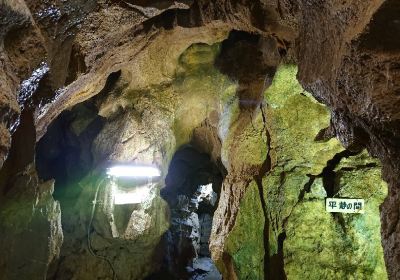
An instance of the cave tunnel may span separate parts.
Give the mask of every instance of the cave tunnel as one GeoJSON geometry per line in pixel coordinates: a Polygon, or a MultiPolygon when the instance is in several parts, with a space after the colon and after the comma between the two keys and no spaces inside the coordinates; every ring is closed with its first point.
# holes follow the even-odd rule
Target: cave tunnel
{"type": "Polygon", "coordinates": [[[261,280],[335,279],[400,280],[400,194],[400,116],[398,111],[400,91],[400,5],[398,0],[335,1],[171,0],[100,0],[46,1],[6,0],[0,2],[0,252],[0,280],[261,280]]]}
{"type": "Polygon", "coordinates": [[[221,275],[213,263],[209,249],[209,240],[211,233],[212,222],[215,209],[216,209],[223,179],[223,174],[227,171],[218,169],[216,164],[212,162],[209,155],[200,152],[191,145],[185,145],[174,154],[165,181],[165,186],[161,191],[161,197],[167,201],[170,211],[170,228],[164,235],[162,241],[162,251],[163,265],[161,271],[147,279],[158,279],[162,277],[172,279],[203,279],[216,280],[221,279],[221,275]]]}

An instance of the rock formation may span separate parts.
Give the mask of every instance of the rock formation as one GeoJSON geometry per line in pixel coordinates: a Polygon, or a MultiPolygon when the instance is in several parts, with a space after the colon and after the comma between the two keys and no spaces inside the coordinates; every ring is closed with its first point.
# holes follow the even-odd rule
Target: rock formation
{"type": "Polygon", "coordinates": [[[0,5],[0,225],[1,237],[0,279],[144,279],[162,274],[168,245],[165,241],[174,208],[162,199],[174,201],[181,195],[191,198],[201,181],[191,163],[200,154],[212,168],[214,191],[219,194],[212,225],[209,247],[212,258],[224,279],[290,279],[309,278],[400,279],[400,191],[400,111],[400,3],[395,0],[339,1],[235,0],[123,1],[1,0],[0,5]],[[112,163],[131,163],[158,166],[162,176],[154,181],[123,181],[105,177],[106,168],[112,163]],[[325,198],[353,197],[366,199],[366,214],[327,213],[324,209],[325,198]],[[114,206],[115,188],[145,190],[147,195],[140,203],[114,206]],[[174,159],[186,146],[196,152],[181,161],[179,172],[172,168],[174,159]]]}

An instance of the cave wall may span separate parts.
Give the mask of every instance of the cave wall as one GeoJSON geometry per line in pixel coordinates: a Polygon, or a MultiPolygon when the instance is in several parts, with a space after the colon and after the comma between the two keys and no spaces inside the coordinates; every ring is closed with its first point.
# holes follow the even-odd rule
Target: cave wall
{"type": "Polygon", "coordinates": [[[319,100],[329,106],[332,112],[332,126],[334,133],[345,146],[351,148],[362,146],[367,147],[369,152],[381,160],[383,167],[383,176],[389,186],[389,195],[382,205],[381,214],[383,243],[386,263],[389,275],[393,279],[399,278],[398,249],[398,206],[398,179],[399,169],[398,160],[399,156],[398,119],[397,114],[393,109],[398,106],[397,94],[399,86],[395,81],[398,76],[399,44],[396,37],[387,33],[398,34],[398,16],[399,4],[395,1],[377,1],[355,2],[342,6],[332,3],[325,5],[313,5],[313,9],[308,10],[300,7],[304,15],[303,20],[305,24],[300,29],[300,38],[308,38],[298,45],[299,79],[303,86],[308,90],[319,100]],[[308,44],[311,40],[315,43],[308,44]],[[313,24],[314,20],[319,23],[313,24]],[[318,24],[326,22],[329,24],[318,24]]]}
{"type": "MultiPolygon", "coordinates": [[[[146,89],[138,89],[136,81],[132,81],[130,69],[123,69],[102,93],[89,101],[97,110],[97,118],[85,111],[87,106],[77,105],[71,111],[71,116],[58,119],[69,138],[88,134],[99,116],[104,123],[93,139],[90,147],[77,144],[82,150],[90,148],[93,162],[85,178],[73,181],[73,177],[78,175],[70,172],[68,184],[62,186],[63,191],[57,196],[61,203],[62,217],[65,239],[61,249],[60,258],[47,276],[51,279],[68,279],[72,278],[89,279],[93,277],[110,277],[114,271],[119,279],[143,279],[161,269],[163,253],[162,237],[169,227],[169,212],[167,204],[160,196],[160,189],[167,174],[172,157],[176,150],[189,144],[201,152],[207,153],[214,163],[221,163],[220,138],[211,136],[217,131],[220,111],[235,95],[236,84],[217,70],[213,65],[216,57],[220,51],[220,43],[211,45],[203,44],[192,45],[176,59],[176,68],[175,79],[163,85],[148,84],[146,89]],[[158,166],[162,171],[162,178],[152,184],[151,196],[141,203],[129,206],[113,205],[113,190],[119,183],[114,183],[105,177],[105,169],[109,163],[124,163],[126,162],[158,166]],[[90,219],[93,198],[99,185],[98,202],[90,232],[93,252],[108,259],[92,257],[87,245],[87,229],[90,219]],[[198,139],[209,139],[204,142],[198,139]]],[[[44,160],[49,157],[45,148],[52,143],[57,145],[59,131],[50,131],[39,143],[44,160]]],[[[65,167],[73,166],[77,156],[66,160],[65,167]]],[[[177,178],[176,187],[185,178],[177,178]]],[[[179,191],[173,190],[171,196],[177,196],[179,191]]]]}
{"type": "MultiPolygon", "coordinates": [[[[1,2],[0,47],[1,64],[0,75],[0,166],[4,164],[0,184],[2,202],[9,200],[7,193],[14,188],[13,181],[17,180],[33,160],[34,145],[45,133],[50,123],[64,110],[101,92],[110,74],[121,71],[131,85],[130,95],[150,93],[156,89],[170,97],[169,103],[176,104],[177,95],[169,94],[170,88],[164,86],[176,82],[176,65],[182,52],[194,43],[202,42],[210,44],[225,38],[231,28],[260,35],[260,39],[237,40],[231,50],[223,50],[216,67],[232,81],[225,100],[217,111],[221,120],[210,115],[208,121],[218,127],[222,146],[221,159],[229,173],[223,187],[223,194],[214,228],[214,253],[217,260],[222,258],[226,239],[236,222],[242,198],[252,181],[256,181],[260,192],[264,174],[279,160],[269,148],[279,133],[267,135],[268,114],[258,110],[264,91],[270,84],[276,68],[282,58],[298,65],[298,78],[303,87],[319,101],[328,106],[331,114],[330,127],[319,134],[319,142],[336,135],[348,153],[356,153],[367,147],[370,154],[380,159],[383,177],[388,183],[388,195],[381,209],[382,239],[388,275],[392,279],[399,278],[399,198],[398,185],[399,163],[398,82],[399,66],[398,17],[399,5],[397,0],[343,1],[237,1],[233,0],[203,1],[167,1],[149,5],[146,1],[118,3],[114,1],[37,1],[7,0],[1,2]],[[249,156],[241,156],[241,150],[252,150],[249,156]],[[256,132],[248,126],[256,119],[256,132]]],[[[175,148],[189,140],[192,125],[176,118],[165,153],[160,152],[162,165],[166,166],[175,148]]],[[[100,114],[110,118],[133,100],[124,96],[121,104],[111,95],[111,102],[100,109],[100,114]]],[[[196,108],[188,95],[173,111],[181,111],[180,116],[193,112],[184,107],[196,108]]],[[[301,171],[301,186],[310,175],[316,176],[323,165],[317,165],[301,171]]],[[[202,82],[190,84],[190,78],[184,75],[180,90],[187,92],[198,88],[202,82]]],[[[274,237],[278,240],[276,261],[282,265],[280,240],[284,237],[278,224],[274,237]]],[[[154,118],[142,109],[139,117],[126,113],[126,118],[154,118]]],[[[233,276],[232,259],[228,257],[223,265],[233,276]]],[[[130,142],[141,147],[149,144],[149,139],[130,142]]],[[[194,115],[199,118],[194,127],[204,119],[200,109],[194,115]]],[[[103,145],[101,158],[106,158],[110,152],[103,145]]],[[[287,172],[286,165],[279,170],[292,176],[299,170],[287,172]]],[[[289,151],[281,151],[279,156],[294,155],[289,151]]],[[[261,200],[264,212],[270,202],[261,200]]],[[[147,160],[153,157],[143,154],[137,156],[147,160]]],[[[296,96],[292,102],[302,102],[302,97],[296,96]]],[[[164,110],[159,117],[171,116],[164,110]]],[[[296,202],[297,187],[291,199],[296,202]]],[[[109,125],[109,134],[116,128],[109,125]]],[[[324,127],[330,119],[324,118],[324,127]]],[[[204,94],[201,89],[195,94],[204,94]]]]}
{"type": "Polygon", "coordinates": [[[36,174],[35,167],[31,164],[13,183],[13,190],[7,194],[2,203],[0,213],[0,225],[2,256],[0,260],[0,266],[1,272],[0,279],[19,279],[23,278],[38,279],[43,279],[48,272],[53,262],[56,262],[60,255],[60,250],[64,236],[61,224],[61,211],[59,202],[54,200],[52,196],[54,189],[54,181],[40,182],[36,174]]]}
{"type": "Polygon", "coordinates": [[[290,65],[279,68],[272,86],[265,92],[267,119],[272,120],[268,126],[271,135],[270,154],[273,162],[271,171],[263,179],[264,192],[270,223],[270,248],[271,264],[277,256],[283,258],[284,269],[288,279],[295,279],[299,274],[314,280],[323,277],[328,279],[340,277],[349,278],[353,277],[358,278],[385,279],[386,275],[379,235],[379,207],[386,195],[387,185],[381,178],[380,164],[365,152],[353,154],[346,152],[339,141],[334,138],[317,138],[318,134],[330,125],[330,114],[326,107],[315,101],[311,95],[304,91],[295,79],[296,67],[290,65]],[[368,205],[365,215],[331,214],[324,211],[325,197],[358,197],[366,199],[368,205]],[[317,261],[311,261],[315,254],[319,256],[317,261]],[[303,266],[311,266],[305,270],[303,266]]]}
{"type": "MultiPolygon", "coordinates": [[[[321,137],[330,125],[330,114],[326,107],[319,103],[303,89],[296,79],[297,67],[291,64],[279,66],[271,85],[265,92],[265,103],[255,110],[251,120],[242,130],[241,142],[230,142],[228,137],[224,142],[228,143],[227,148],[233,160],[228,162],[235,168],[247,165],[260,171],[250,178],[236,169],[229,169],[222,188],[221,199],[215,217],[210,248],[218,266],[226,279],[295,279],[302,277],[317,279],[323,277],[327,279],[350,278],[387,279],[380,238],[379,208],[387,193],[387,185],[381,178],[381,167],[379,162],[371,158],[365,151],[352,153],[346,150],[336,138],[321,137]],[[364,215],[340,214],[327,213],[325,209],[325,198],[333,196],[364,198],[368,206],[364,215]],[[236,212],[237,216],[233,219],[231,214],[236,212]],[[232,226],[225,225],[232,220],[232,226]]],[[[233,129],[240,120],[237,115],[229,126],[233,129]]]]}

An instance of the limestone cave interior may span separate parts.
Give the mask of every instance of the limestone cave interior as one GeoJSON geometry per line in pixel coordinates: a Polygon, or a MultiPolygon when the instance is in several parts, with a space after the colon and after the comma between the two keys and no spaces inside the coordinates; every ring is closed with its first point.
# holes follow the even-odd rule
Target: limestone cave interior
{"type": "Polygon", "coordinates": [[[7,0],[0,0],[0,280],[263,280],[344,279],[399,280],[400,274],[400,0],[7,0]]]}

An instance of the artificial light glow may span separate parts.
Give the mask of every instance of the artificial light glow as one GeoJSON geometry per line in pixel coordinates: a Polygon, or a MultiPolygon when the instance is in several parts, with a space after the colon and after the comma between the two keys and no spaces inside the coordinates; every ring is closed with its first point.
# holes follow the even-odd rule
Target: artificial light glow
{"type": "Polygon", "coordinates": [[[143,187],[138,187],[132,190],[127,191],[127,190],[116,189],[114,195],[114,204],[116,205],[133,204],[137,204],[142,203],[151,199],[151,189],[148,185],[143,187]]]}
{"type": "Polygon", "coordinates": [[[118,166],[114,166],[108,169],[107,172],[108,175],[118,177],[158,177],[161,175],[160,170],[154,167],[144,166],[137,166],[122,165],[118,166]]]}

